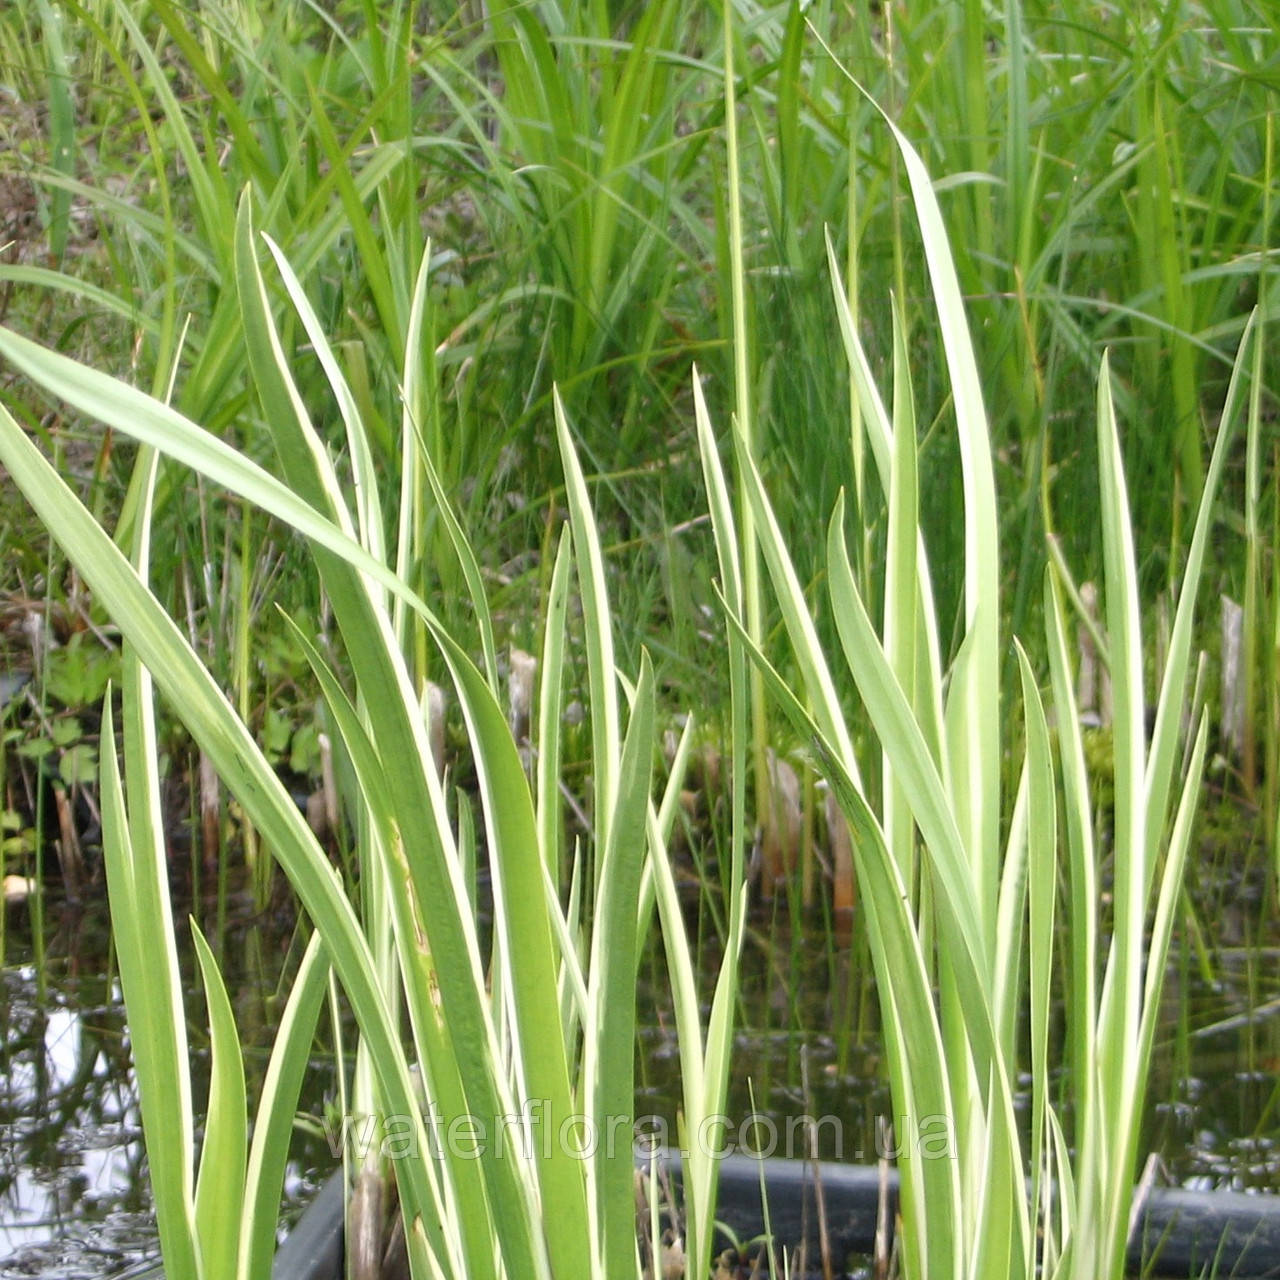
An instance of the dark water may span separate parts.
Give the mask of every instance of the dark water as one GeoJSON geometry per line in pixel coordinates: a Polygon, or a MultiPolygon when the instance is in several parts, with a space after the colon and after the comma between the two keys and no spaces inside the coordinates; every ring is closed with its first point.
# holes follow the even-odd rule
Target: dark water
{"type": "MultiPolygon", "coordinates": [[[[0,1280],[34,1276],[87,1280],[128,1275],[156,1255],[138,1113],[118,985],[111,974],[104,909],[76,912],[52,899],[45,903],[47,945],[41,975],[35,964],[26,906],[8,907],[0,998],[0,1280]]],[[[875,1030],[875,996],[858,960],[834,945],[821,920],[783,916],[757,920],[745,953],[740,1015],[750,1029],[737,1036],[728,1112],[739,1145],[777,1155],[805,1155],[809,1139],[797,1116],[817,1119],[816,1148],[826,1158],[872,1162],[891,1140],[880,1120],[891,1112],[875,1030]]],[[[1262,945],[1205,955],[1184,944],[1167,983],[1166,1016],[1152,1064],[1146,1148],[1161,1153],[1168,1182],[1199,1188],[1280,1190],[1280,952],[1262,945]]],[[[231,929],[222,958],[245,1047],[251,1095],[271,1042],[272,994],[291,953],[287,928],[242,924],[231,929]]],[[[660,956],[656,951],[642,974],[644,1019],[638,1065],[637,1113],[661,1116],[672,1128],[679,1105],[679,1067],[660,956]]],[[[335,1165],[319,1124],[333,1073],[319,1061],[302,1105],[315,1119],[314,1132],[297,1131],[286,1189],[286,1212],[296,1212],[335,1165]]],[[[202,997],[189,996],[193,1046],[199,1044],[202,997]]],[[[709,970],[717,950],[710,940],[703,956],[709,970]]],[[[192,1082],[199,1101],[204,1081],[192,1082]]]]}
{"type": "MultiPolygon", "coordinates": [[[[36,966],[26,905],[7,907],[4,966],[0,968],[0,1277],[56,1277],[60,1280],[89,1280],[128,1275],[159,1258],[150,1208],[140,1120],[119,986],[111,970],[105,907],[72,908],[52,897],[44,903],[47,942],[41,968],[36,966]]],[[[275,979],[261,983],[265,967],[278,971],[284,962],[280,940],[259,937],[246,946],[246,930],[229,933],[223,963],[241,1031],[251,1092],[254,1072],[263,1070],[270,1041],[266,1002],[275,979]]],[[[286,1184],[286,1210],[301,1208],[332,1164],[324,1139],[299,1133],[286,1184]]],[[[193,1023],[194,1095],[203,1098],[208,1082],[201,1077],[203,1033],[193,1023]]],[[[320,1068],[303,1104],[318,1114],[332,1074],[320,1068]]],[[[203,996],[191,985],[187,1000],[188,1018],[204,1018],[203,996]]]]}
{"type": "MultiPolygon", "coordinates": [[[[1148,1084],[1148,1119],[1141,1149],[1161,1157],[1161,1183],[1199,1189],[1280,1191],[1280,949],[1268,946],[1218,950],[1199,958],[1188,944],[1175,940],[1148,1084]],[[1198,958],[1209,968],[1203,975],[1194,966],[1198,958]]],[[[817,1121],[814,1144],[820,1158],[871,1163],[894,1147],[883,1123],[894,1118],[887,1083],[883,1080],[873,992],[869,979],[849,953],[793,943],[796,932],[788,925],[760,929],[754,962],[748,944],[744,1001],[749,1029],[737,1037],[727,1111],[747,1150],[796,1157],[809,1154],[797,1119],[808,1115],[817,1121]],[[765,1120],[755,1133],[749,1119],[758,1112],[765,1120]]],[[[661,1025],[643,1031],[637,1111],[673,1112],[679,1097],[678,1051],[673,1029],[661,1025]]],[[[798,937],[822,936],[822,923],[802,921],[798,937]]]]}
{"type": "Polygon", "coordinates": [[[0,1247],[6,1275],[51,1274],[81,1276],[109,1274],[129,1260],[149,1232],[136,1108],[114,990],[103,978],[82,979],[69,975],[41,995],[34,966],[22,964],[5,970],[0,988],[0,1018],[3,1022],[3,1073],[0,1083],[0,1247]]]}

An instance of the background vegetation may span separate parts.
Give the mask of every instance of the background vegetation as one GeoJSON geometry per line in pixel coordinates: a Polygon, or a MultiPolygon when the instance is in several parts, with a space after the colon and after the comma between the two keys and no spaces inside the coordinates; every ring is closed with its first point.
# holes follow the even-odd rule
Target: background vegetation
{"type": "MultiPolygon", "coordinates": [[[[377,476],[408,583],[473,658],[482,654],[482,611],[425,475],[401,473],[405,367],[417,369],[410,408],[422,450],[476,552],[499,644],[536,652],[567,507],[551,390],[557,386],[599,525],[621,670],[652,656],[660,726],[691,707],[704,727],[695,760],[690,870],[701,880],[708,955],[723,941],[729,912],[711,873],[733,823],[716,798],[715,754],[733,733],[729,666],[706,655],[724,644],[691,374],[696,361],[710,422],[744,430],[822,645],[839,650],[826,587],[826,522],[841,490],[855,529],[850,569],[873,619],[882,616],[889,499],[860,424],[865,411],[832,305],[833,265],[876,383],[890,384],[895,336],[915,389],[920,524],[929,550],[943,669],[964,637],[966,495],[951,384],[899,153],[871,101],[910,139],[933,177],[972,336],[995,462],[999,656],[1005,688],[1018,688],[1015,633],[1044,672],[1042,570],[1055,548],[1077,584],[1102,576],[1096,376],[1106,350],[1131,504],[1148,699],[1165,662],[1167,631],[1238,345],[1255,305],[1248,426],[1228,452],[1204,588],[1242,605],[1238,675],[1219,693],[1225,653],[1215,609],[1201,615],[1196,641],[1216,659],[1202,679],[1217,722],[1186,933],[1206,974],[1215,942],[1257,939],[1271,917],[1280,748],[1280,496],[1270,315],[1280,60],[1268,2],[1101,3],[1072,18],[1045,2],[732,4],[633,3],[423,4],[24,0],[0,13],[0,316],[7,326],[166,400],[256,461],[270,458],[273,427],[255,387],[236,272],[236,220],[243,199],[297,274],[365,429],[368,457],[358,456],[302,320],[273,275],[266,300],[300,396],[342,479],[377,476]],[[413,286],[430,244],[420,307],[413,286]]],[[[171,467],[160,468],[150,509],[151,585],[299,799],[333,794],[328,725],[308,661],[275,607],[344,650],[303,546],[284,524],[171,467]]],[[[97,707],[118,666],[107,616],[18,502],[0,514],[6,656],[11,672],[33,671],[38,716],[10,717],[5,871],[42,875],[47,836],[56,833],[67,887],[95,873],[72,855],[96,819],[97,707]]],[[[747,806],[766,825],[787,784],[764,746],[795,769],[795,832],[760,859],[786,883],[794,949],[837,949],[836,896],[820,888],[836,862],[801,735],[775,716],[755,719],[760,738],[747,806]]],[[[148,503],[133,447],[3,366],[4,402],[128,551],[148,503]]],[[[161,725],[167,805],[189,835],[191,878],[224,886],[247,867],[257,901],[268,901],[272,864],[185,734],[161,725]]],[[[792,688],[803,685],[773,593],[765,590],[752,631],[792,688]]],[[[568,724],[563,747],[567,785],[587,794],[592,736],[568,724]]],[[[445,667],[419,622],[405,640],[416,680],[442,679],[445,667]]],[[[1112,731],[1102,723],[1082,742],[1096,785],[1111,785],[1112,731]]],[[[874,792],[883,765],[866,717],[850,716],[852,744],[874,792]]],[[[472,766],[456,711],[445,753],[465,786],[472,766]]],[[[852,1033],[867,1015],[853,983],[836,1024],[852,1033]]],[[[587,686],[581,624],[567,666],[587,686]]],[[[793,991],[785,1021],[804,1021],[793,991]]]]}

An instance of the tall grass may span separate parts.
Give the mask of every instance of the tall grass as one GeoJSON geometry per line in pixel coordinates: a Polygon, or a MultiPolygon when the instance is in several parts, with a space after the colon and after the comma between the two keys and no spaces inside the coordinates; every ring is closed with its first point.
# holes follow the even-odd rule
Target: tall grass
{"type": "MultiPolygon", "coordinates": [[[[900,1152],[903,1275],[1122,1276],[1146,1080],[1206,747],[1207,720],[1199,721],[1185,774],[1178,772],[1194,610],[1217,488],[1249,371],[1246,328],[1184,566],[1169,649],[1155,680],[1157,716],[1149,745],[1144,732],[1145,687],[1137,569],[1108,360],[1102,360],[1096,403],[1108,660],[1115,700],[1115,792],[1109,851],[1100,847],[1066,642],[1062,584],[1050,569],[1044,587],[1056,746],[1043,696],[1027,654],[1017,645],[1017,683],[1001,686],[999,538],[990,429],[957,276],[932,184],[916,151],[890,122],[908,178],[948,369],[964,482],[963,632],[956,655],[945,666],[926,542],[921,536],[919,463],[914,394],[903,322],[895,316],[891,411],[876,390],[832,256],[833,290],[871,450],[888,503],[887,555],[878,585],[884,616],[875,624],[848,557],[844,500],[837,502],[826,543],[827,596],[839,636],[838,657],[829,660],[814,626],[808,600],[742,429],[733,430],[734,454],[804,690],[790,687],[750,636],[744,614],[730,609],[776,701],[817,756],[854,832],[854,853],[878,984],[900,1152]],[[879,792],[866,787],[837,683],[841,671],[851,676],[883,756],[879,792]],[[1067,1002],[1068,1091],[1059,1095],[1050,1029],[1052,1003],[1067,1002]],[[1027,1071],[1033,1083],[1029,1143],[1014,1109],[1014,1084],[1027,1071]],[[1023,762],[1011,808],[1001,794],[1004,751],[1017,749],[1023,762]],[[1001,729],[1015,701],[1022,705],[1022,744],[1001,729]],[[1106,915],[1099,906],[1108,851],[1115,903],[1106,915]],[[1065,914],[1071,955],[1057,955],[1056,914],[1065,914]],[[1029,1054],[1018,1023],[1029,1012],[1029,1054]]],[[[723,549],[738,535],[723,519],[716,532],[723,549]]],[[[719,466],[704,432],[712,472],[719,466]]]]}
{"type": "MultiPolygon", "coordinates": [[[[723,1110],[737,952],[727,955],[704,1041],[698,993],[665,848],[681,780],[673,772],[657,805],[650,799],[655,741],[653,671],[644,658],[636,681],[619,681],[599,542],[565,414],[557,403],[556,424],[567,481],[570,535],[560,540],[546,612],[534,780],[528,777],[499,700],[490,620],[471,551],[455,522],[449,522],[485,644],[480,668],[389,564],[367,428],[301,283],[273,244],[274,261],[346,427],[354,466],[349,491],[338,478],[293,379],[297,350],[286,348],[270,311],[246,194],[236,221],[237,284],[249,364],[283,482],[161,402],[4,331],[3,356],[70,404],[143,443],[133,566],[6,413],[0,410],[0,453],[15,481],[70,555],[131,646],[124,690],[126,799],[112,750],[103,750],[112,905],[146,1104],[144,1117],[168,1264],[184,1274],[264,1275],[288,1121],[323,987],[323,959],[331,963],[358,1020],[373,1085],[358,1099],[411,1137],[412,1158],[393,1160],[415,1275],[621,1275],[635,1268],[637,1256],[631,1122],[638,947],[656,897],[674,972],[689,1124],[723,1110]],[[286,522],[308,540],[352,668],[349,688],[310,635],[294,629],[320,684],[358,788],[345,799],[362,858],[359,916],[299,812],[240,719],[145,583],[156,467],[155,449],[286,522]],[[208,949],[196,941],[210,1006],[215,1070],[198,1178],[193,1188],[190,1085],[156,808],[158,773],[149,687],[153,678],[237,799],[294,886],[319,938],[298,978],[251,1151],[245,1151],[243,1077],[229,1008],[208,949]],[[493,891],[494,943],[486,964],[467,875],[469,823],[452,810],[428,748],[421,679],[413,676],[402,645],[411,615],[425,626],[456,689],[476,765],[493,891]],[[575,573],[583,607],[592,721],[593,833],[569,853],[576,889],[565,909],[554,877],[565,853],[558,749],[570,576],[575,573]],[[401,1045],[394,1009],[408,1007],[412,1048],[401,1045]],[[408,1071],[415,1063],[427,1097],[425,1118],[408,1071]],[[168,957],[158,983],[143,958],[168,957]],[[240,1208],[239,1233],[226,1231],[227,1212],[240,1208]]],[[[716,1184],[710,1151],[690,1143],[686,1240],[692,1265],[708,1266],[716,1184]]],[[[432,467],[407,399],[401,442],[407,470],[432,467]]],[[[727,893],[741,938],[743,860],[739,851],[727,893]]],[[[420,324],[429,259],[424,253],[409,334],[420,324]]],[[[408,343],[403,385],[420,378],[420,349],[408,343]]]]}
{"type": "MultiPolygon", "coordinates": [[[[235,193],[251,185],[264,229],[283,247],[314,298],[383,459],[395,454],[394,383],[424,234],[434,234],[441,263],[421,339],[429,351],[424,430],[437,472],[474,527],[488,523],[499,558],[523,551],[560,480],[544,426],[553,378],[576,422],[606,529],[640,537],[694,501],[698,479],[686,371],[746,365],[715,387],[751,386],[754,448],[765,475],[786,488],[777,514],[790,538],[826,514],[841,483],[862,490],[862,452],[843,449],[848,390],[822,372],[840,349],[821,297],[828,226],[868,322],[890,334],[885,298],[896,292],[923,399],[937,404],[947,392],[925,316],[904,286],[919,252],[902,234],[896,155],[837,66],[843,61],[946,180],[939,198],[955,234],[958,277],[986,337],[978,354],[997,455],[1024,489],[1003,519],[1019,523],[1015,625],[1039,615],[1039,479],[1046,466],[1091,475],[1095,451],[1080,414],[1105,345],[1121,412],[1143,405],[1177,434],[1173,449],[1135,431],[1123,443],[1143,521],[1160,547],[1143,568],[1144,599],[1173,570],[1204,467],[1208,415],[1225,386],[1233,346],[1269,261],[1269,139],[1280,56],[1263,38],[1269,11],[1254,0],[1201,0],[1160,10],[1126,2],[1073,24],[1037,0],[986,8],[957,0],[924,8],[730,4],[730,25],[686,6],[494,5],[485,22],[469,7],[398,3],[369,26],[366,6],[344,2],[327,14],[282,4],[242,20],[241,5],[76,0],[71,23],[47,28],[21,5],[0,18],[0,47],[22,96],[50,102],[47,134],[14,151],[38,186],[47,241],[66,199],[103,229],[100,251],[76,244],[59,271],[27,259],[0,269],[50,340],[137,366],[158,395],[180,349],[179,408],[219,430],[238,419],[248,384],[237,324],[230,233],[235,193]],[[744,267],[759,283],[737,342],[728,267],[731,187],[717,138],[734,103],[744,267]],[[37,313],[34,289],[73,292],[116,322],[105,330],[37,313]]],[[[927,517],[935,542],[963,525],[950,441],[935,436],[922,457],[934,496],[927,517]]],[[[1084,500],[1059,516],[1059,533],[1096,570],[1098,510],[1084,500]]],[[[429,534],[426,575],[454,573],[449,546],[429,534]]],[[[940,562],[937,585],[947,614],[962,586],[940,562]]],[[[157,510],[167,520],[171,495],[162,476],[157,510]]],[[[325,395],[319,375],[307,375],[304,396],[325,395]]]]}
{"type": "MultiPolygon", "coordinates": [[[[771,687],[799,744],[821,759],[854,827],[897,1090],[908,1114],[947,1115],[963,1159],[907,1166],[910,1265],[1030,1269],[1038,1230],[1061,1269],[1113,1258],[1133,1165],[1131,1145],[1187,811],[1168,812],[1207,515],[1250,360],[1246,608],[1275,631],[1276,496],[1266,479],[1268,355],[1260,339],[1244,354],[1245,314],[1269,292],[1276,50],[1257,0],[1112,6],[1077,24],[1047,4],[725,4],[721,17],[684,6],[531,5],[328,7],[79,0],[0,12],[5,82],[48,107],[5,162],[37,182],[43,251],[0,266],[15,324],[150,388],[152,401],[6,336],[13,365],[87,415],[166,454],[156,471],[102,449],[89,504],[150,577],[149,595],[7,422],[6,456],[113,614],[295,885],[363,1022],[359,1106],[387,1110],[411,1102],[390,1011],[408,1000],[418,1061],[445,1113],[493,1115],[537,1089],[600,1114],[625,1094],[623,974],[656,904],[680,995],[686,1119],[711,1114],[725,1078],[752,782],[758,811],[768,792],[763,684],[771,687]],[[300,637],[356,781],[345,801],[360,854],[360,913],[351,911],[253,744],[253,636],[294,632],[268,607],[249,618],[247,575],[213,675],[233,685],[237,720],[163,617],[185,546],[234,547],[251,568],[264,529],[291,566],[313,558],[350,656],[352,683],[327,666],[313,631],[300,637]],[[644,739],[654,730],[640,639],[668,641],[677,695],[702,696],[706,553],[715,559],[728,622],[727,706],[707,709],[731,746],[729,947],[703,1044],[660,838],[675,814],[676,768],[650,815],[644,739]],[[1067,562],[1106,582],[1106,659],[1119,686],[1112,914],[1098,909],[1110,849],[1097,836],[1065,653],[1067,562]],[[471,904],[468,812],[433,772],[420,706],[430,677],[454,682],[479,769],[487,848],[518,859],[501,882],[494,957],[482,956],[471,904]],[[577,763],[559,725],[574,574],[587,616],[593,845],[584,853],[563,840],[558,785],[577,763]],[[498,639],[521,629],[542,657],[535,773],[527,784],[501,728],[498,639]],[[1064,958],[1070,974],[1068,1052],[1079,1093],[1069,1119],[1048,1085],[1047,1011],[1064,958]],[[1142,602],[1170,582],[1182,588],[1160,684],[1143,667],[1142,602]],[[242,526],[209,532],[172,457],[247,499],[242,526]],[[610,576],[613,545],[666,548],[672,620],[646,621],[656,571],[610,576]],[[1025,1001],[1036,1087],[1030,1136],[1009,1111],[1025,1001]],[[710,442],[731,405],[737,419],[731,486],[710,442]],[[622,923],[631,900],[618,957],[588,941],[592,919],[622,923]],[[570,865],[578,893],[563,910],[539,877],[570,865]],[[712,545],[689,513],[698,487],[711,495],[712,545]],[[1161,714],[1150,745],[1140,733],[1140,707],[1158,688],[1161,714]],[[247,210],[276,247],[263,276],[247,210]],[[1045,579],[1047,511],[1065,549],[1045,579]],[[1069,958],[1044,941],[1057,919],[1068,921],[1069,958]],[[553,1017],[546,1053],[514,1050],[553,1017]],[[96,247],[74,233],[87,210],[103,233],[96,247]],[[903,173],[925,234],[908,235],[903,173]],[[842,520],[814,539],[845,485],[842,520]],[[1048,659],[1050,706],[1033,673],[1048,659]],[[542,545],[534,573],[515,558],[542,545]]],[[[484,1162],[400,1174],[428,1254],[469,1266],[495,1231],[512,1269],[621,1263],[622,1174],[588,1164],[484,1162]],[[568,1207],[547,1238],[526,1211],[555,1193],[568,1207]]],[[[124,901],[154,895],[144,781],[130,782],[110,860],[124,901]]],[[[715,1179],[706,1164],[692,1178],[691,1258],[707,1249],[715,1179]]],[[[200,1254],[198,1194],[177,1179],[168,1223],[200,1254]]],[[[180,1017],[143,1012],[158,1061],[181,1062],[180,1017]]],[[[299,618],[318,589],[311,571],[280,574],[284,611],[299,618]]],[[[124,721],[145,724],[150,696],[137,675],[126,681],[124,721]]],[[[1280,757],[1269,732],[1261,783],[1273,816],[1280,757]]],[[[41,402],[18,388],[12,418],[43,431],[41,402]]],[[[147,750],[124,750],[125,779],[145,778],[147,750]]]]}
{"type": "MultiPolygon", "coordinates": [[[[834,338],[815,283],[824,271],[823,227],[832,230],[874,361],[891,361],[887,296],[897,294],[923,403],[938,404],[948,391],[926,307],[906,285],[919,251],[901,233],[897,158],[837,68],[846,65],[919,150],[940,182],[939,199],[953,236],[958,278],[984,338],[977,354],[999,466],[1024,487],[1001,515],[1019,528],[1003,545],[1019,551],[1017,589],[1009,605],[1018,628],[1039,616],[1040,530],[1035,491],[1046,466],[1069,475],[1084,490],[1097,464],[1083,412],[1104,347],[1111,353],[1116,401],[1126,416],[1142,407],[1173,432],[1131,432],[1122,442],[1141,522],[1156,549],[1141,564],[1144,597],[1165,584],[1179,562],[1208,454],[1206,444],[1243,324],[1269,260],[1268,145],[1280,62],[1264,40],[1265,6],[1207,3],[1161,9],[1121,3],[1080,22],[1065,20],[1050,6],[1026,1],[986,8],[957,2],[843,16],[834,6],[808,6],[803,39],[795,6],[739,6],[740,25],[751,53],[750,95],[755,128],[744,133],[745,211],[754,288],[755,432],[765,476],[777,482],[779,520],[794,544],[798,530],[825,516],[841,484],[858,491],[861,455],[842,448],[845,417],[824,359],[788,360],[789,351],[829,352],[834,338]]],[[[961,561],[962,497],[946,480],[959,460],[949,439],[935,434],[923,456],[932,495],[926,522],[941,552],[937,584],[945,613],[962,592],[947,566],[961,561]]],[[[1059,515],[1059,533],[1096,570],[1099,509],[1084,498],[1059,515]]],[[[819,572],[797,551],[802,574],[819,572]]]]}

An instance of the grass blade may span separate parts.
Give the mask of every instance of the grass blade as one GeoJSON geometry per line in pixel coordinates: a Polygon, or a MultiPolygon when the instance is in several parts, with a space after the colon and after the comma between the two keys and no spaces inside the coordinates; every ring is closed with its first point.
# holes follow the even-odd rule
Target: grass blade
{"type": "Polygon", "coordinates": [[[269,1275],[276,1249],[277,1222],[298,1098],[311,1064],[310,1053],[315,1030],[328,985],[329,965],[320,934],[312,934],[285,1005],[262,1085],[248,1157],[244,1194],[245,1214],[239,1241],[237,1276],[247,1280],[269,1275]]]}
{"type": "Polygon", "coordinates": [[[247,1157],[245,1080],[239,1039],[229,999],[216,962],[201,930],[192,920],[193,940],[206,995],[210,1029],[210,1086],[195,1203],[203,1276],[235,1276],[239,1239],[244,1222],[227,1223],[229,1209],[233,1214],[243,1205],[247,1157]]]}

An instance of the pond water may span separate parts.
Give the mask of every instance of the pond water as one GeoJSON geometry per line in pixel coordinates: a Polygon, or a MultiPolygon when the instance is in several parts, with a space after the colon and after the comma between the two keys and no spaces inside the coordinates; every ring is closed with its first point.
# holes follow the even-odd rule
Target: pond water
{"type": "MultiPolygon", "coordinates": [[[[27,906],[8,907],[0,991],[0,1280],[34,1276],[73,1280],[127,1276],[156,1257],[138,1114],[117,982],[110,971],[104,906],[75,910],[49,896],[44,904],[46,941],[42,965],[36,965],[27,906]]],[[[820,921],[796,918],[757,921],[746,950],[741,1010],[748,1026],[736,1043],[729,1115],[748,1149],[776,1143],[772,1153],[804,1155],[802,1129],[788,1121],[805,1113],[820,1119],[816,1143],[824,1158],[870,1161],[887,1141],[877,1119],[890,1111],[874,1030],[874,992],[847,950],[793,941],[824,935],[820,921]]],[[[1166,1021],[1153,1063],[1147,1149],[1161,1152],[1168,1182],[1195,1188],[1280,1189],[1280,952],[1269,946],[1199,955],[1187,944],[1169,977],[1166,1021]]],[[[224,961],[250,1068],[263,1063],[270,1044],[270,997],[290,944],[288,929],[244,924],[233,928],[224,961]]],[[[646,969],[636,1111],[674,1119],[678,1103],[678,1056],[665,1001],[661,958],[655,952],[646,969]]],[[[286,1214],[297,1212],[335,1165],[318,1125],[296,1133],[286,1192],[286,1214]]],[[[332,1086],[332,1072],[319,1062],[302,1104],[318,1120],[332,1086]]],[[[202,999],[194,994],[188,1009],[202,1015],[202,999]]]]}
{"type": "MultiPolygon", "coordinates": [[[[0,981],[0,1278],[47,1277],[63,1280],[95,1280],[132,1274],[159,1260],[148,1194],[140,1119],[118,981],[110,971],[105,904],[75,908],[50,896],[44,904],[47,936],[41,965],[37,966],[26,906],[9,906],[0,981]]],[[[235,996],[249,1072],[264,1065],[271,1038],[264,1031],[264,993],[274,984],[256,984],[248,957],[279,954],[279,941],[256,929],[256,946],[243,947],[243,936],[226,948],[228,986],[235,996]]],[[[286,1186],[287,1210],[299,1211],[332,1165],[324,1139],[298,1132],[286,1186]]],[[[318,1113],[331,1075],[320,1070],[303,1104],[318,1113]]],[[[203,1014],[202,995],[189,995],[188,1011],[203,1014]]],[[[196,1097],[203,1097],[207,1081],[193,1080],[196,1097]]]]}
{"type": "Polygon", "coordinates": [[[36,967],[24,963],[5,970],[0,988],[0,1018],[3,1022],[3,1078],[0,1087],[0,1122],[4,1133],[0,1179],[0,1253],[6,1257],[5,1274],[103,1275],[121,1267],[148,1232],[145,1196],[141,1189],[138,1120],[114,994],[103,978],[74,978],[41,992],[36,967]]]}
{"type": "MultiPolygon", "coordinates": [[[[1161,1155],[1163,1184],[1197,1190],[1250,1190],[1280,1192],[1280,949],[1268,946],[1222,950],[1202,958],[1212,971],[1202,976],[1189,944],[1174,957],[1166,982],[1163,1025],[1157,1037],[1148,1089],[1148,1122],[1141,1149],[1161,1155]]],[[[728,1110],[748,1150],[777,1141],[773,1154],[803,1156],[806,1150],[784,1150],[799,1116],[815,1117],[817,1154],[825,1159],[873,1163],[893,1140],[880,1123],[892,1114],[888,1085],[882,1080],[878,1038],[873,1030],[857,1033],[859,1015],[874,1026],[874,994],[859,965],[851,965],[849,953],[790,947],[784,931],[773,930],[774,963],[764,963],[765,945],[758,945],[744,984],[749,1029],[738,1036],[728,1110]],[[755,1112],[765,1117],[759,1133],[745,1123],[755,1112]]],[[[643,1032],[637,1112],[673,1113],[678,1097],[678,1062],[674,1034],[661,1025],[643,1032]]],[[[822,936],[816,922],[801,933],[822,936]]]]}

